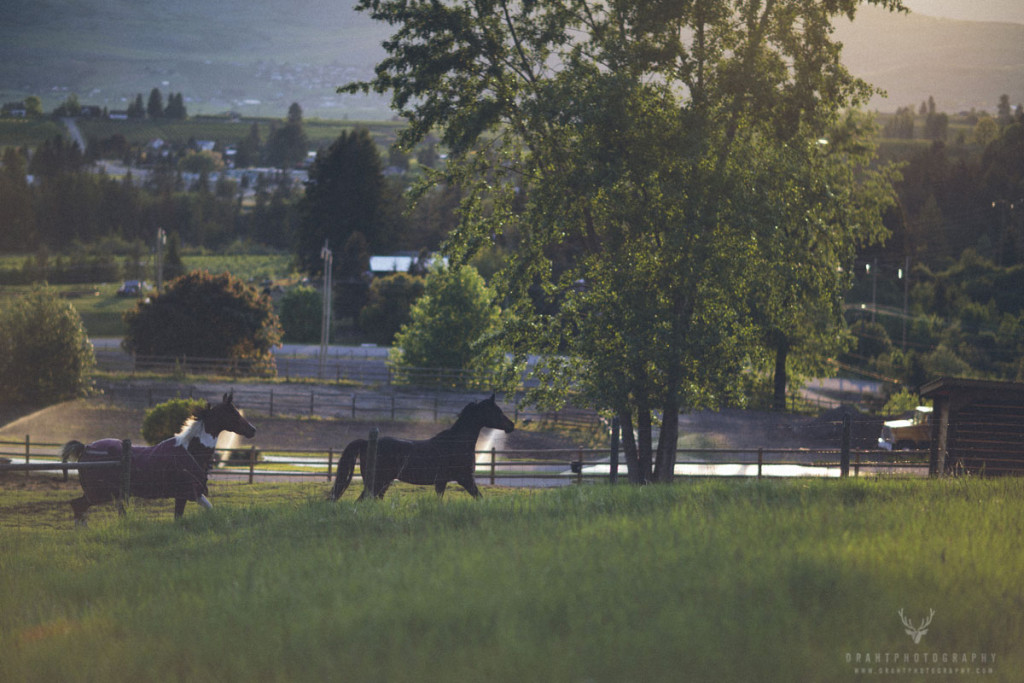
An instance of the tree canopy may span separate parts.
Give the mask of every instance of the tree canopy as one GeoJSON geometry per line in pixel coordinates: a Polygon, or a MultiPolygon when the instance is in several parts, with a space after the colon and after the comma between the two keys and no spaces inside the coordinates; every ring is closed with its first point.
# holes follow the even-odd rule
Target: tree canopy
{"type": "MultiPolygon", "coordinates": [[[[541,398],[557,399],[572,387],[594,405],[620,416],[631,480],[670,479],[674,467],[679,411],[719,405],[736,391],[740,375],[768,346],[772,329],[824,323],[823,331],[835,327],[836,272],[849,264],[855,244],[879,238],[884,193],[858,142],[863,127],[844,123],[842,113],[865,102],[873,89],[843,68],[831,24],[837,17],[853,18],[862,0],[719,0],[685,3],[572,0],[410,3],[403,0],[362,0],[358,8],[395,27],[373,80],[343,87],[391,93],[393,106],[410,122],[401,139],[408,146],[436,130],[451,151],[444,180],[464,190],[460,224],[446,246],[457,264],[497,238],[506,240],[512,254],[497,283],[515,311],[502,342],[518,353],[540,353],[541,398]],[[659,415],[663,423],[655,452],[652,436],[659,415]]],[[[899,0],[865,0],[892,10],[903,9],[899,0]]]]}

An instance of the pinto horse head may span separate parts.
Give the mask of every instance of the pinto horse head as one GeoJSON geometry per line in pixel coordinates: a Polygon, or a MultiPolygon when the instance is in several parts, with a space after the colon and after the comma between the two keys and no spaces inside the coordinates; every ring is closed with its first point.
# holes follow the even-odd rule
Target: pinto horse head
{"type": "Polygon", "coordinates": [[[233,404],[233,392],[224,394],[222,402],[212,407],[208,404],[203,408],[197,410],[194,417],[197,422],[202,422],[206,432],[215,437],[222,431],[228,431],[249,438],[253,437],[256,431],[253,425],[247,421],[233,404]]]}
{"type": "Polygon", "coordinates": [[[494,393],[489,398],[470,405],[471,406],[482,426],[493,429],[500,429],[507,433],[514,430],[514,422],[505,415],[501,409],[497,406],[494,393]]]}

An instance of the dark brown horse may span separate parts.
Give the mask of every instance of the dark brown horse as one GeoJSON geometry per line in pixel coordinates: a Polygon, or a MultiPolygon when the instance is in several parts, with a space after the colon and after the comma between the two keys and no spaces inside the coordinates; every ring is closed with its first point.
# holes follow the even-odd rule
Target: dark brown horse
{"type": "MultiPolygon", "coordinates": [[[[255,435],[255,428],[243,418],[233,403],[233,395],[229,392],[218,405],[197,409],[178,434],[152,447],[132,447],[130,473],[130,495],[145,498],[175,498],[175,518],[182,516],[187,501],[193,501],[208,509],[212,507],[207,497],[207,474],[213,460],[217,438],[222,431],[229,431],[250,438],[255,435]]],[[[121,469],[117,464],[106,467],[81,468],[78,477],[85,495],[71,501],[76,524],[85,526],[87,509],[92,505],[117,500],[119,508],[123,513],[121,469]]],[[[71,456],[80,462],[121,460],[122,442],[116,439],[103,439],[86,445],[78,441],[70,441],[63,447],[62,458],[66,463],[71,456]]]]}
{"type": "Polygon", "coordinates": [[[453,426],[427,440],[413,441],[384,437],[378,440],[373,491],[368,490],[366,455],[368,441],[362,438],[347,445],[339,461],[337,476],[331,495],[332,500],[339,499],[351,481],[357,456],[364,476],[364,489],[358,500],[371,496],[381,499],[394,479],[418,485],[433,485],[438,495],[443,495],[449,481],[455,481],[474,497],[480,496],[474,477],[477,438],[482,428],[500,429],[511,433],[515,424],[497,407],[494,395],[487,399],[467,405],[461,412],[453,426]]]}

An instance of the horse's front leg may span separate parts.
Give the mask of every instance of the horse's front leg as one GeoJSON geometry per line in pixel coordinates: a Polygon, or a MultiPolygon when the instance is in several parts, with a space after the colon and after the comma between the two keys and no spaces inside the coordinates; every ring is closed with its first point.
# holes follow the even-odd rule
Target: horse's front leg
{"type": "Polygon", "coordinates": [[[446,490],[447,485],[447,481],[440,481],[435,483],[435,489],[436,493],[439,498],[443,497],[446,490]]]}
{"type": "Polygon", "coordinates": [[[186,498],[175,498],[175,503],[174,516],[176,519],[182,517],[186,506],[187,500],[186,498]]]}

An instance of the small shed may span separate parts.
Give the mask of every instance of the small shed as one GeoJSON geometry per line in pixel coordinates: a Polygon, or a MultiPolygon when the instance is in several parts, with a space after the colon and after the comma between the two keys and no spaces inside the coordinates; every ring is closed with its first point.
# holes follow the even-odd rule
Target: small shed
{"type": "Polygon", "coordinates": [[[953,378],[938,378],[921,387],[921,396],[932,400],[934,404],[930,465],[931,475],[962,471],[985,474],[1024,474],[1024,383],[953,378]]]}

